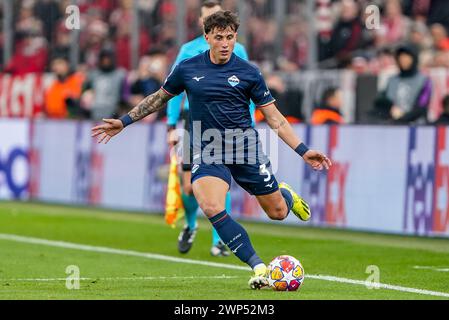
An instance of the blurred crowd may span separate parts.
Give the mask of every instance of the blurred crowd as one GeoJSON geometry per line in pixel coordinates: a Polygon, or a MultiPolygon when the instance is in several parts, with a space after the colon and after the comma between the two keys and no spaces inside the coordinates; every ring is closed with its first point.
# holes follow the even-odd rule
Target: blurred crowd
{"type": "MultiPolygon", "coordinates": [[[[113,115],[118,116],[146,95],[158,89],[177,55],[177,8],[175,0],[76,0],[80,11],[79,65],[70,65],[71,31],[65,27],[66,7],[72,4],[72,0],[19,0],[13,2],[14,12],[13,55],[9,61],[1,61],[2,72],[18,75],[47,72],[53,73],[56,80],[47,93],[46,109],[47,116],[56,118],[75,117],[99,119],[113,115]],[[139,62],[137,68],[132,68],[131,45],[133,1],[137,4],[139,16],[139,62]]],[[[424,116],[415,110],[418,99],[424,109],[431,93],[431,82],[422,74],[427,68],[449,67],[449,0],[316,0],[314,21],[318,37],[316,43],[317,67],[321,69],[350,69],[359,74],[382,74],[379,94],[372,114],[374,118],[387,121],[404,119],[408,112],[414,111],[411,122],[424,116]],[[379,25],[366,8],[374,3],[380,10],[379,25]],[[399,92],[405,83],[414,90],[414,94],[399,92]],[[412,56],[412,63],[398,61],[400,55],[412,56]],[[392,84],[394,75],[400,77],[392,84]]],[[[280,100],[285,99],[285,111],[294,123],[304,121],[303,114],[288,102],[301,100],[301,92],[286,87],[281,78],[274,76],[275,71],[294,73],[308,68],[310,45],[307,0],[286,0],[285,20],[280,26],[275,16],[277,0],[246,0],[247,18],[243,22],[247,37],[241,40],[246,47],[251,60],[259,64],[266,74],[267,81],[280,100]]],[[[185,0],[185,30],[188,41],[202,33],[197,21],[201,0],[185,0]]],[[[338,100],[338,88],[328,88],[319,104],[328,111],[338,100]]],[[[222,8],[239,11],[238,0],[222,0],[222,8]]],[[[4,30],[0,35],[0,46],[4,47],[4,30]]],[[[165,115],[159,114],[148,120],[162,119],[165,115]]],[[[332,115],[340,124],[341,117],[332,115]]],[[[323,116],[311,116],[316,120],[323,116]]]]}
{"type": "MultiPolygon", "coordinates": [[[[318,34],[318,63],[320,68],[354,68],[358,70],[377,72],[386,61],[380,56],[384,49],[393,48],[402,42],[410,42],[419,47],[422,67],[449,67],[449,4],[444,0],[316,0],[314,23],[318,34]],[[380,9],[379,25],[373,25],[372,11],[367,11],[367,7],[374,4],[380,9]]],[[[276,0],[245,0],[248,8],[247,19],[241,23],[245,25],[247,37],[242,39],[248,50],[251,59],[274,70],[293,71],[307,67],[309,47],[309,27],[305,0],[286,0],[286,16],[281,27],[275,17],[276,0]],[[277,50],[276,45],[282,45],[281,50],[277,50]],[[282,34],[282,44],[278,39],[282,34]]],[[[69,54],[71,41],[70,32],[65,26],[66,8],[73,2],[69,0],[14,0],[14,58],[8,63],[4,63],[4,70],[17,73],[37,71],[45,71],[49,66],[49,59],[56,54],[69,54]],[[33,56],[33,63],[25,66],[21,63],[28,56],[33,56]]],[[[117,52],[117,66],[131,70],[131,58],[130,53],[133,0],[78,0],[77,4],[81,14],[80,60],[85,67],[95,67],[99,51],[106,46],[117,52]]],[[[138,7],[139,17],[139,57],[155,46],[165,50],[169,62],[173,60],[177,51],[177,8],[175,0],[135,0],[138,7]]],[[[201,0],[185,0],[185,27],[187,40],[195,38],[201,32],[196,21],[201,0]]],[[[235,11],[239,9],[238,0],[222,0],[223,7],[235,11]]]]}

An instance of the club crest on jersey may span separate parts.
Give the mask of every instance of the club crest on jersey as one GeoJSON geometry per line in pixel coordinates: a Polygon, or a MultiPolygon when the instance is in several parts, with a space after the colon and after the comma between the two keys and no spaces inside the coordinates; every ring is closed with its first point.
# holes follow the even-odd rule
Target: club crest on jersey
{"type": "Polygon", "coordinates": [[[228,78],[228,80],[229,84],[233,87],[237,86],[240,82],[240,81],[234,74],[232,77],[228,78]]]}

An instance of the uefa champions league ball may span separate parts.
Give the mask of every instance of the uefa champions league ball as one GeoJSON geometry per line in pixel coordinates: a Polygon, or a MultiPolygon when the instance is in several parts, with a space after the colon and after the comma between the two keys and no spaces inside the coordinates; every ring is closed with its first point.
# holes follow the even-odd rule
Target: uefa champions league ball
{"type": "Polygon", "coordinates": [[[277,257],[272,260],[268,266],[268,277],[269,285],[273,290],[278,291],[297,291],[301,286],[304,280],[304,271],[303,267],[299,261],[295,258],[291,256],[286,255],[282,255],[277,257]]]}

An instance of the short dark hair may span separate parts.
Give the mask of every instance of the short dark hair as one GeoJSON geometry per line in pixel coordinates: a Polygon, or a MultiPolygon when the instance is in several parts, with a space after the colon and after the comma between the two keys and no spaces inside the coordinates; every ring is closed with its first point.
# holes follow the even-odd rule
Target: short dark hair
{"type": "Polygon", "coordinates": [[[321,100],[321,104],[323,105],[327,105],[329,99],[333,97],[340,89],[337,87],[329,87],[323,92],[321,100]]]}
{"type": "Polygon", "coordinates": [[[64,54],[55,54],[51,56],[50,61],[52,62],[56,60],[63,60],[67,62],[68,63],[70,63],[70,60],[68,56],[64,54]]]}
{"type": "Polygon", "coordinates": [[[156,46],[147,51],[144,55],[147,56],[163,55],[167,54],[166,53],[162,47],[156,46]]]}
{"type": "Polygon", "coordinates": [[[223,30],[227,29],[229,26],[236,33],[240,25],[239,19],[236,14],[235,14],[230,11],[219,11],[206,18],[204,22],[204,30],[207,35],[212,31],[216,29],[223,30]]]}
{"type": "Polygon", "coordinates": [[[203,1],[200,7],[200,11],[203,8],[213,8],[217,6],[221,6],[221,2],[217,0],[207,0],[203,1]]]}

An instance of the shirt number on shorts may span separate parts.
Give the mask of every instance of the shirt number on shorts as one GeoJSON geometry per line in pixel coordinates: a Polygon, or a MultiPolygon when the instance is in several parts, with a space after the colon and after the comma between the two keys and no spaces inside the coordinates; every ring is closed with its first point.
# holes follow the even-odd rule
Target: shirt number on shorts
{"type": "Polygon", "coordinates": [[[260,166],[260,174],[263,175],[267,175],[267,178],[264,179],[264,182],[267,182],[271,180],[271,174],[268,169],[267,170],[266,164],[264,164],[260,166]]]}

